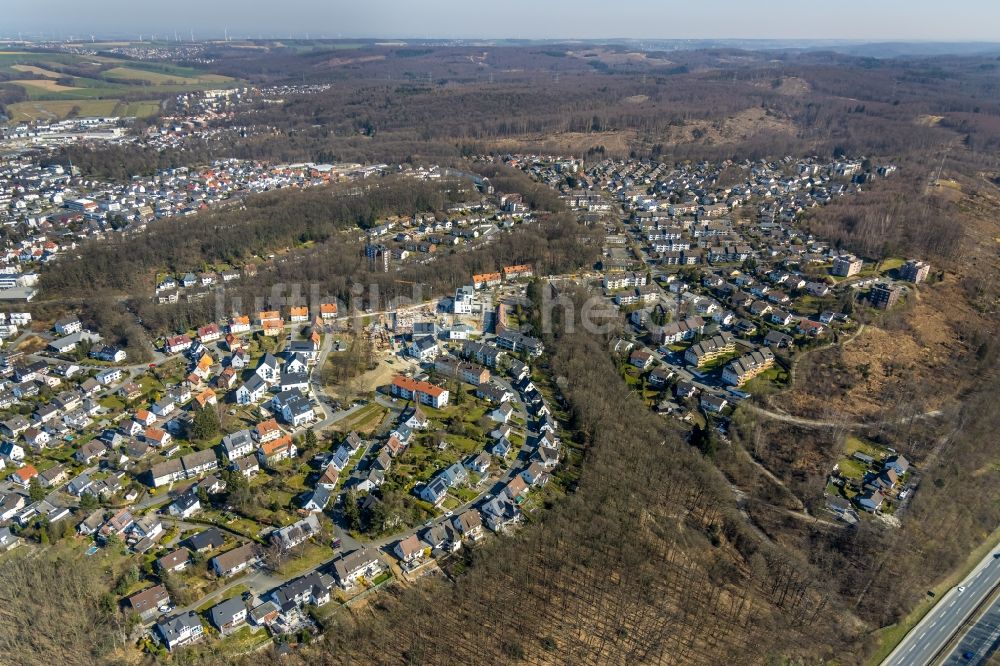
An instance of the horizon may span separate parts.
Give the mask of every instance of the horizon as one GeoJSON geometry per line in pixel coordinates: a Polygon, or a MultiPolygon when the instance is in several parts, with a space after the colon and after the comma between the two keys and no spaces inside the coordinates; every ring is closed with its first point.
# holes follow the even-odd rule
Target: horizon
{"type": "Polygon", "coordinates": [[[817,6],[806,6],[791,0],[773,0],[766,11],[734,0],[721,0],[710,7],[651,0],[632,0],[610,11],[596,0],[582,0],[572,5],[554,0],[547,3],[511,0],[503,6],[471,6],[457,0],[427,0],[421,3],[400,3],[393,0],[372,0],[365,4],[303,0],[293,9],[255,1],[220,0],[207,6],[194,0],[149,4],[139,12],[127,0],[104,0],[99,8],[70,0],[54,0],[43,7],[25,0],[14,0],[4,13],[8,39],[19,33],[44,39],[82,38],[123,39],[154,34],[204,40],[228,36],[234,39],[343,39],[592,41],[599,40],[703,41],[708,40],[782,40],[860,42],[1000,43],[1000,5],[982,0],[960,0],[951,12],[942,12],[939,3],[928,0],[884,0],[875,6],[862,0],[844,0],[833,14],[817,6]],[[698,38],[686,34],[694,27],[701,26],[698,38]]]}

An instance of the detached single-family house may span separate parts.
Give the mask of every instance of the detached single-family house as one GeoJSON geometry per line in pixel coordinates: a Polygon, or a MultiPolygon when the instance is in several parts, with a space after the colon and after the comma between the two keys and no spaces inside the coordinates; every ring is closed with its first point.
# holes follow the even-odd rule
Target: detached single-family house
{"type": "Polygon", "coordinates": [[[448,484],[440,475],[433,478],[420,489],[419,493],[419,497],[425,501],[435,506],[439,506],[444,500],[447,494],[448,488],[448,484]]]}
{"type": "Polygon", "coordinates": [[[333,564],[334,574],[339,585],[346,590],[351,589],[363,578],[372,578],[376,576],[383,570],[384,566],[376,550],[369,548],[361,548],[334,560],[333,564]]]}
{"type": "Polygon", "coordinates": [[[163,556],[156,560],[156,565],[157,569],[163,572],[177,572],[183,570],[190,564],[191,560],[190,552],[187,548],[181,547],[163,556]]]}
{"type": "Polygon", "coordinates": [[[182,495],[172,502],[168,507],[168,513],[173,516],[182,519],[188,518],[202,511],[200,500],[197,494],[188,492],[182,495]]]}
{"type": "Polygon", "coordinates": [[[204,637],[204,628],[197,613],[190,611],[190,612],[161,621],[155,625],[155,631],[169,651],[194,643],[204,637]]]}
{"type": "Polygon", "coordinates": [[[9,481],[15,485],[26,489],[30,486],[31,480],[38,475],[38,471],[33,465],[27,464],[14,471],[8,478],[9,481]]]}
{"type": "Polygon", "coordinates": [[[218,528],[213,527],[187,538],[184,543],[189,550],[201,553],[207,552],[221,547],[224,543],[224,537],[222,533],[218,528]]]}
{"type": "Polygon", "coordinates": [[[220,446],[223,454],[231,461],[248,455],[252,452],[256,445],[249,429],[244,429],[225,435],[222,439],[220,446]]]}
{"type": "Polygon", "coordinates": [[[236,396],[237,403],[242,405],[255,404],[264,398],[267,392],[268,387],[265,381],[261,379],[259,375],[254,374],[241,386],[237,389],[236,396]]]}
{"type": "Polygon", "coordinates": [[[212,569],[217,576],[228,577],[237,574],[261,560],[259,548],[256,544],[249,543],[226,552],[213,558],[210,562],[212,569]]]}
{"type": "Polygon", "coordinates": [[[883,493],[878,490],[868,490],[856,497],[856,501],[860,508],[873,513],[880,509],[885,499],[883,493]]]}
{"type": "Polygon", "coordinates": [[[125,604],[126,608],[137,614],[141,620],[147,621],[155,617],[159,614],[159,608],[170,604],[171,600],[164,584],[155,586],[134,594],[126,599],[125,604]]]}
{"type": "Polygon", "coordinates": [[[13,442],[6,441],[0,444],[0,458],[9,463],[16,466],[22,463],[25,458],[25,451],[21,446],[13,442]]]}
{"type": "Polygon", "coordinates": [[[248,612],[246,604],[241,597],[233,597],[214,606],[209,610],[209,618],[212,624],[219,630],[222,635],[226,635],[237,630],[247,622],[248,612]]]}
{"type": "Polygon", "coordinates": [[[393,553],[404,563],[410,564],[420,559],[424,553],[424,546],[416,535],[411,535],[398,541],[393,548],[393,553]]]}
{"type": "Polygon", "coordinates": [[[485,536],[481,515],[476,509],[469,509],[452,518],[453,526],[463,537],[472,541],[478,541],[485,536]]]}

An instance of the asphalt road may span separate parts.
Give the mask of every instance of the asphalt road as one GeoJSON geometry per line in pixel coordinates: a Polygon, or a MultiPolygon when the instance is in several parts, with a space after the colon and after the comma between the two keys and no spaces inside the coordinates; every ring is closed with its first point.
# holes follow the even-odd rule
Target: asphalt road
{"type": "Polygon", "coordinates": [[[987,663],[996,650],[1000,647],[1000,598],[996,598],[989,608],[968,631],[962,638],[956,647],[943,662],[944,666],[978,666],[987,663]]]}
{"type": "Polygon", "coordinates": [[[882,666],[925,666],[933,663],[938,654],[961,628],[963,624],[978,606],[986,600],[996,586],[1000,584],[1000,558],[994,557],[996,551],[990,551],[960,584],[947,592],[924,618],[910,632],[882,664],[882,666]],[[965,588],[960,593],[959,587],[965,588]]]}

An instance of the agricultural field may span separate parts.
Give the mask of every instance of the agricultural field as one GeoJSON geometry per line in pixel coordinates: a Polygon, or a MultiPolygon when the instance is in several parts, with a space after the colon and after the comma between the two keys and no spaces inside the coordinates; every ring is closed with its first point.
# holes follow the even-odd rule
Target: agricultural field
{"type": "Polygon", "coordinates": [[[9,83],[23,87],[31,94],[57,93],[70,92],[80,90],[80,88],[73,86],[67,86],[50,79],[30,79],[26,80],[14,80],[9,83]]]}
{"type": "MultiPolygon", "coordinates": [[[[165,85],[195,85],[210,84],[214,85],[231,83],[233,79],[225,76],[213,74],[204,74],[191,70],[192,77],[172,73],[155,71],[130,67],[114,67],[103,72],[106,77],[142,81],[156,86],[165,85]]],[[[171,70],[178,70],[182,68],[171,68],[171,70]]]]}
{"type": "Polygon", "coordinates": [[[8,105],[8,114],[12,122],[60,120],[71,116],[123,116],[146,117],[156,114],[161,99],[178,92],[237,86],[240,82],[232,78],[187,67],[166,64],[139,62],[104,56],[85,56],[63,53],[19,51],[0,52],[0,78],[0,86],[18,86],[27,93],[28,100],[8,105]],[[149,100],[134,100],[136,96],[148,96],[149,100]]]}

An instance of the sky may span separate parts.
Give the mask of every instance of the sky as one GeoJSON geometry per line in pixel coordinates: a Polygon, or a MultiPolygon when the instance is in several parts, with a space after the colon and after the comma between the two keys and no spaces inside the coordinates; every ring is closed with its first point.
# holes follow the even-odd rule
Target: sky
{"type": "Polygon", "coordinates": [[[24,35],[129,37],[161,35],[202,38],[219,38],[226,30],[233,37],[418,38],[469,38],[594,39],[628,37],[642,39],[812,39],[958,41],[1000,41],[1000,2],[996,0],[833,0],[617,0],[497,0],[476,2],[468,0],[210,0],[3,0],[0,36],[24,35]]]}

